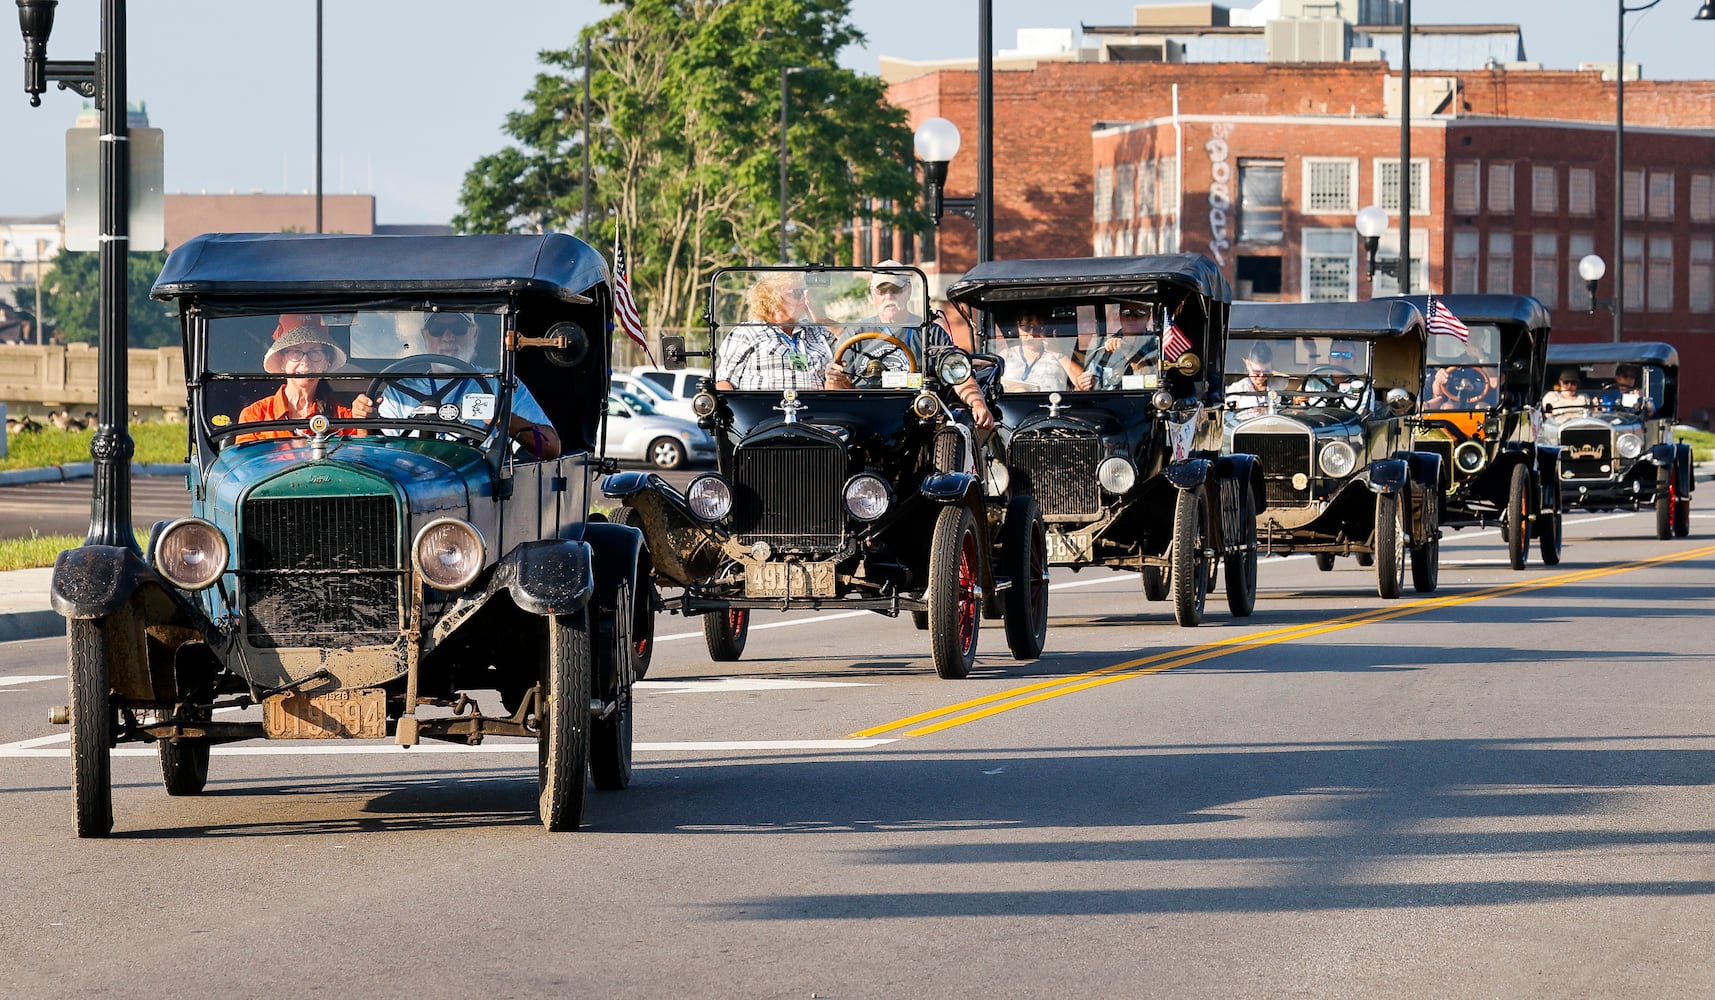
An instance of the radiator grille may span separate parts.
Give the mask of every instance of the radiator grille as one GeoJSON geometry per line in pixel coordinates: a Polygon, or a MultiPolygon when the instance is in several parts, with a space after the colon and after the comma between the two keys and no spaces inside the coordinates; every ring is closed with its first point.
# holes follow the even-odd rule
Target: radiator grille
{"type": "Polygon", "coordinates": [[[341,648],[390,643],[400,635],[401,584],[396,503],[388,496],[253,499],[244,506],[241,556],[243,604],[250,643],[259,647],[311,646],[341,648]]]}
{"type": "Polygon", "coordinates": [[[1610,431],[1598,428],[1585,429],[1562,429],[1560,436],[1562,471],[1578,478],[1606,478],[1611,473],[1604,470],[1603,466],[1613,467],[1613,436],[1610,431]]]}
{"type": "Polygon", "coordinates": [[[844,514],[842,492],[846,476],[847,457],[838,445],[791,437],[743,447],[735,452],[733,477],[736,532],[744,542],[765,541],[777,549],[827,551],[837,548],[843,543],[844,514]]]}
{"type": "Polygon", "coordinates": [[[1311,465],[1311,435],[1298,433],[1234,434],[1233,449],[1235,453],[1257,455],[1264,477],[1266,501],[1307,504],[1311,495],[1309,484],[1315,473],[1311,465]],[[1293,478],[1299,475],[1305,476],[1303,489],[1293,486],[1293,478]]]}
{"type": "Polygon", "coordinates": [[[1062,515],[1094,516],[1102,512],[1101,494],[1096,472],[1101,456],[1100,444],[1094,433],[1064,428],[1051,428],[1042,430],[1020,432],[1011,443],[1010,464],[1028,474],[1030,488],[1045,516],[1062,515]]]}

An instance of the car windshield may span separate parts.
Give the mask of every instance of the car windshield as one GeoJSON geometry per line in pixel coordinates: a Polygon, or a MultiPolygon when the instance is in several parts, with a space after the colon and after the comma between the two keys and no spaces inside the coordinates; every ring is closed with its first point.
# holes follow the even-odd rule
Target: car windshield
{"type": "Polygon", "coordinates": [[[1666,373],[1661,367],[1633,363],[1556,366],[1556,383],[1543,398],[1545,417],[1556,421],[1593,413],[1639,416],[1650,416],[1661,410],[1665,393],[1666,373]]]}
{"type": "Polygon", "coordinates": [[[637,414],[653,415],[658,412],[653,402],[639,394],[627,391],[621,390],[616,394],[637,414]]]}
{"type": "Polygon", "coordinates": [[[1226,394],[1238,407],[1237,412],[1266,406],[1271,390],[1278,405],[1340,405],[1355,411],[1368,407],[1372,357],[1370,342],[1339,337],[1306,335],[1263,338],[1230,338],[1225,362],[1226,394]]]}
{"type": "Polygon", "coordinates": [[[738,268],[719,272],[713,283],[711,312],[715,383],[722,389],[779,391],[785,389],[913,389],[922,386],[923,349],[947,343],[942,328],[923,319],[930,314],[924,278],[914,267],[879,267],[871,268],[738,268]]]}
{"type": "Polygon", "coordinates": [[[1492,324],[1470,323],[1467,338],[1437,332],[1428,338],[1423,384],[1425,388],[1423,407],[1428,410],[1481,410],[1498,404],[1501,383],[1501,340],[1499,328],[1492,324]]]}
{"type": "MultiPolygon", "coordinates": [[[[1010,392],[1155,390],[1163,386],[1162,357],[1166,311],[1162,303],[1138,298],[1114,298],[1080,302],[1031,302],[992,307],[990,311],[993,321],[988,350],[1003,359],[1002,384],[1010,392]]],[[[1190,341],[1171,338],[1167,349],[1171,357],[1190,348],[1190,341]]]]}
{"type": "Polygon", "coordinates": [[[300,433],[310,413],[321,413],[336,421],[351,418],[354,401],[362,395],[375,404],[372,419],[406,423],[423,420],[459,421],[472,427],[466,437],[485,438],[500,412],[501,316],[491,313],[378,309],[372,310],[278,313],[216,317],[208,320],[203,365],[201,416],[209,433],[217,434],[247,423],[272,423],[267,432],[234,435],[237,443],[300,433]]]}

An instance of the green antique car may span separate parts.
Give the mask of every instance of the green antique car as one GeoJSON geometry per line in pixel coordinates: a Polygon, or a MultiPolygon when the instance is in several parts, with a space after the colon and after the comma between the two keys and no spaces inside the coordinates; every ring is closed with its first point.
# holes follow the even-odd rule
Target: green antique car
{"type": "Polygon", "coordinates": [[[586,782],[616,790],[631,780],[632,686],[651,635],[652,609],[637,593],[651,571],[640,532],[588,515],[608,380],[611,285],[602,255],[569,236],[412,237],[209,234],[184,243],[169,258],[152,294],[180,308],[190,401],[191,516],[155,526],[145,551],[93,543],[62,553],[53,572],[52,603],[68,619],[73,785],[79,836],[106,836],[113,824],[110,749],[119,742],[154,742],[169,795],[199,794],[207,778],[211,745],[235,740],[434,739],[474,745],[491,736],[528,738],[538,743],[539,817],[549,830],[576,829],[584,811],[586,782]]]}

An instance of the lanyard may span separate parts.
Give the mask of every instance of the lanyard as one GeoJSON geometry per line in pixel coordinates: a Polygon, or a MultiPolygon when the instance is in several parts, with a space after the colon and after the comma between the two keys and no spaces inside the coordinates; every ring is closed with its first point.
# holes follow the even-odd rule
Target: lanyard
{"type": "Polygon", "coordinates": [[[780,343],[784,346],[788,347],[790,353],[800,353],[801,332],[795,332],[789,335],[778,327],[775,327],[775,333],[780,343]]]}

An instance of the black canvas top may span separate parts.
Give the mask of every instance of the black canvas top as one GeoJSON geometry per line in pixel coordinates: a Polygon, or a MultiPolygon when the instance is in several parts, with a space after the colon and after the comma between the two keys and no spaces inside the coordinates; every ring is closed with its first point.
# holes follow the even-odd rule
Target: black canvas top
{"type": "MultiPolygon", "coordinates": [[[[1494,323],[1508,322],[1520,324],[1532,330],[1548,330],[1551,325],[1550,312],[1533,296],[1498,294],[1448,294],[1434,296],[1435,300],[1443,303],[1456,317],[1465,322],[1494,323]]],[[[1427,313],[1427,295],[1414,294],[1407,296],[1384,297],[1389,301],[1400,299],[1412,302],[1419,310],[1427,313]]]]}
{"type": "Polygon", "coordinates": [[[1214,262],[1198,254],[1167,254],[1142,256],[1024,259],[991,261],[978,264],[947,289],[949,301],[979,305],[997,301],[1018,301],[1045,297],[1093,297],[1148,294],[1164,286],[1193,290],[1204,297],[1226,302],[1232,298],[1229,284],[1214,262]]]}
{"type": "Polygon", "coordinates": [[[1392,298],[1353,302],[1267,302],[1241,301],[1233,304],[1229,320],[1229,337],[1289,335],[1334,335],[1354,339],[1377,339],[1405,335],[1426,338],[1423,315],[1416,305],[1402,299],[1392,298]]]}
{"type": "Polygon", "coordinates": [[[1601,342],[1594,343],[1566,344],[1554,343],[1550,345],[1548,357],[1550,365],[1567,364],[1635,363],[1677,368],[1679,363],[1676,349],[1670,344],[1659,342],[1601,342]]]}

